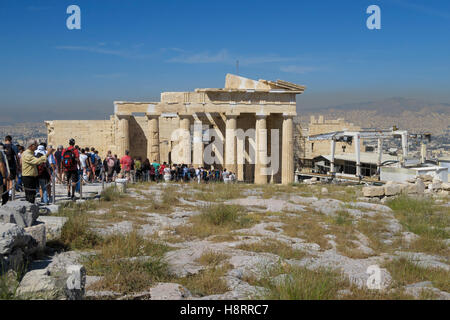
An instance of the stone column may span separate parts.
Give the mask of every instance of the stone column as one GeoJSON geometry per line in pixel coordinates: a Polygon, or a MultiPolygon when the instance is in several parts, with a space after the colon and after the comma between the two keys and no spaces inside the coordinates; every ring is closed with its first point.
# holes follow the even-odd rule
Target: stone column
{"type": "Polygon", "coordinates": [[[159,163],[160,161],[160,153],[159,130],[159,115],[147,115],[148,123],[148,129],[147,152],[147,156],[150,162],[151,163],[155,161],[159,163]]]}
{"type": "Polygon", "coordinates": [[[225,150],[225,167],[227,171],[232,172],[236,174],[237,170],[236,147],[236,143],[237,115],[226,115],[225,150]]]}
{"type": "Polygon", "coordinates": [[[125,155],[125,151],[130,149],[129,125],[129,117],[131,116],[125,115],[119,115],[117,116],[118,122],[118,131],[116,137],[116,141],[118,156],[119,158],[125,155]]]}
{"type": "Polygon", "coordinates": [[[288,115],[284,115],[283,121],[282,136],[282,147],[281,151],[282,155],[282,184],[289,184],[294,182],[294,165],[293,126],[293,116],[288,115]]]}
{"type": "Polygon", "coordinates": [[[199,167],[203,167],[204,163],[203,158],[203,130],[202,121],[198,118],[194,120],[193,142],[193,164],[195,168],[199,167]]]}
{"type": "Polygon", "coordinates": [[[266,170],[267,162],[267,123],[265,115],[256,115],[256,126],[255,130],[256,146],[256,156],[254,180],[255,184],[267,184],[268,182],[267,174],[266,170]]]}
{"type": "Polygon", "coordinates": [[[180,160],[182,164],[187,164],[187,165],[191,164],[191,148],[190,127],[190,123],[191,123],[189,115],[180,115],[180,129],[182,130],[179,142],[180,143],[179,150],[182,154],[180,160]]]}

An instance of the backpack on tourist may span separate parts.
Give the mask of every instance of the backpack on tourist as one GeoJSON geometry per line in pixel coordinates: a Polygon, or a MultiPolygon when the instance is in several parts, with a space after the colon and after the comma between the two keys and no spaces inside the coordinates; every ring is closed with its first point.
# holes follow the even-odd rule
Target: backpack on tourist
{"type": "Polygon", "coordinates": [[[115,164],[114,158],[110,157],[108,157],[107,162],[108,169],[109,168],[114,168],[115,164]]]}
{"type": "Polygon", "coordinates": [[[75,154],[73,151],[73,149],[65,149],[63,155],[63,167],[66,169],[71,170],[75,165],[75,154]]]}
{"type": "Polygon", "coordinates": [[[13,149],[11,144],[4,144],[4,150],[8,163],[10,166],[14,164],[15,158],[15,153],[14,149],[13,149]]]}

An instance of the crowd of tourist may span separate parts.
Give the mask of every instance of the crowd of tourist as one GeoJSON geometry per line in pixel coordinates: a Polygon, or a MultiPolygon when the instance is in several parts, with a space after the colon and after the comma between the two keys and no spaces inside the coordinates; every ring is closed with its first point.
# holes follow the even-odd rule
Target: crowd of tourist
{"type": "Polygon", "coordinates": [[[70,139],[67,147],[60,145],[56,149],[46,143],[30,142],[26,147],[14,144],[11,136],[6,136],[3,143],[0,143],[0,191],[3,205],[11,199],[13,192],[25,192],[26,201],[34,203],[38,193],[42,204],[48,204],[53,200],[52,183],[63,184],[67,185],[67,196],[75,200],[75,193],[80,191],[82,185],[101,181],[112,182],[119,178],[128,180],[132,182],[160,182],[165,181],[206,183],[213,182],[221,182],[228,183],[237,181],[235,173],[211,167],[210,169],[184,164],[159,163],[155,160],[145,159],[138,157],[132,158],[127,150],[121,158],[109,151],[104,159],[99,156],[99,152],[93,147],[81,147],[77,145],[74,139],[70,139]]]}

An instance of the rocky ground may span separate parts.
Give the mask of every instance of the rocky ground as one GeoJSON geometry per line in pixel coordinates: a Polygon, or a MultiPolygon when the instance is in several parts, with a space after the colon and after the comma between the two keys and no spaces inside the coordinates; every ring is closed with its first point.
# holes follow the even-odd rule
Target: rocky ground
{"type": "Polygon", "coordinates": [[[61,270],[70,265],[84,265],[87,273],[85,298],[90,299],[244,299],[259,298],[282,299],[450,299],[450,207],[448,195],[393,196],[383,204],[377,199],[363,197],[362,186],[322,184],[311,185],[299,184],[288,186],[273,185],[261,186],[238,184],[146,184],[129,185],[125,194],[109,189],[98,198],[52,209],[43,219],[65,219],[64,227],[48,224],[52,238],[47,243],[47,257],[33,261],[30,269],[37,274],[23,277],[28,281],[45,277],[54,270],[61,270]],[[376,289],[368,289],[368,280],[375,279],[376,289]]]}

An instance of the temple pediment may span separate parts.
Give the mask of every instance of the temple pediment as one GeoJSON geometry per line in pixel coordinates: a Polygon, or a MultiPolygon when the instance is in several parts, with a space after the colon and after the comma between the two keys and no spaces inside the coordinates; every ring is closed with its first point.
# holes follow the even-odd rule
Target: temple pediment
{"type": "Polygon", "coordinates": [[[235,91],[242,92],[250,92],[248,91],[262,92],[292,93],[299,94],[303,93],[305,89],[305,86],[298,85],[296,84],[281,80],[271,81],[262,79],[258,80],[255,80],[231,74],[226,74],[225,88],[212,88],[196,89],[196,92],[221,92],[226,91],[231,92],[235,91]]]}

